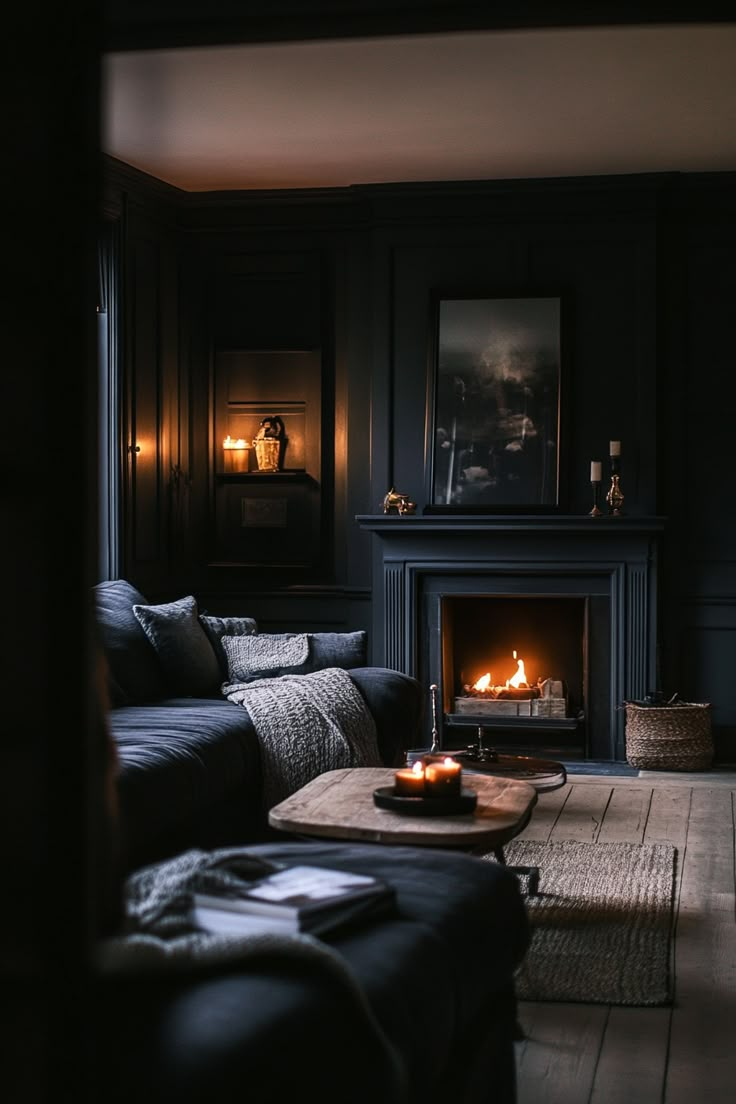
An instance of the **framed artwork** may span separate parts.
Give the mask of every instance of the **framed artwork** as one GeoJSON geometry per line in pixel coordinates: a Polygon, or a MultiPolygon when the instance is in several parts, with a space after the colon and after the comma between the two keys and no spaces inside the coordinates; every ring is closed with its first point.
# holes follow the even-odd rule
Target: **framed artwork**
{"type": "Polygon", "coordinates": [[[542,511],[558,509],[560,489],[560,433],[562,389],[561,296],[553,295],[467,297],[439,294],[433,299],[433,338],[430,358],[428,451],[430,455],[427,503],[429,511],[542,511]]]}

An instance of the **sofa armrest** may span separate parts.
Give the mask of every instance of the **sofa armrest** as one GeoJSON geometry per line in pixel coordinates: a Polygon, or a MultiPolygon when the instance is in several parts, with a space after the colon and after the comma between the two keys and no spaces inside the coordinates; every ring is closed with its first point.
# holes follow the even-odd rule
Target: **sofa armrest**
{"type": "Polygon", "coordinates": [[[423,703],[422,689],[419,682],[411,676],[388,668],[378,667],[350,668],[349,673],[362,695],[376,723],[379,750],[385,766],[397,766],[403,763],[405,749],[419,745],[423,703]]]}

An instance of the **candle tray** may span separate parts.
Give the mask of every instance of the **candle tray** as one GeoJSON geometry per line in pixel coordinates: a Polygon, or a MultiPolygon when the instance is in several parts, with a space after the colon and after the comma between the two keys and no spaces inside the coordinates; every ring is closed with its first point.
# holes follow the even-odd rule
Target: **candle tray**
{"type": "Polygon", "coordinates": [[[475,791],[468,789],[462,789],[460,794],[444,797],[426,797],[397,795],[393,786],[386,786],[374,790],[373,795],[374,802],[377,807],[410,815],[421,816],[455,815],[472,812],[476,806],[477,798],[475,791]]]}

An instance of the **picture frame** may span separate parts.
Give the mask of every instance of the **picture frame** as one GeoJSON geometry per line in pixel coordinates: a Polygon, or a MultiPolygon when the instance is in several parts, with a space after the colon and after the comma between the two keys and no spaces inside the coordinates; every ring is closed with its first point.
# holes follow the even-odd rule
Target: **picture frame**
{"type": "Polygon", "coordinates": [[[432,297],[427,439],[427,512],[497,513],[508,512],[554,512],[560,508],[561,442],[563,380],[562,318],[564,301],[558,291],[486,294],[435,292],[432,297]]]}

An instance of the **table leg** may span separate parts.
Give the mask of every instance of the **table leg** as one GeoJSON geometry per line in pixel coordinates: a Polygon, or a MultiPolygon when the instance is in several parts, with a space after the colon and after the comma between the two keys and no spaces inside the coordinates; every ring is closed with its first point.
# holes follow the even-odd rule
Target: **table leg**
{"type": "MultiPolygon", "coordinates": [[[[535,866],[509,866],[508,868],[517,874],[528,878],[528,892],[529,896],[534,896],[538,895],[539,880],[539,868],[535,866]]],[[[493,850],[493,853],[499,863],[505,866],[508,866],[502,847],[498,847],[493,850]]]]}

